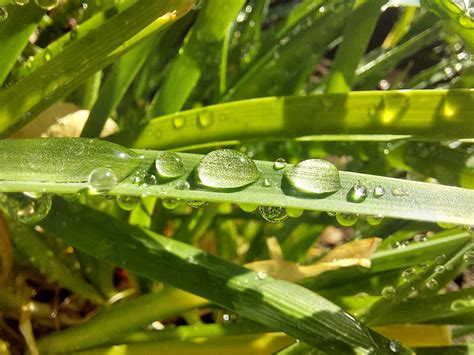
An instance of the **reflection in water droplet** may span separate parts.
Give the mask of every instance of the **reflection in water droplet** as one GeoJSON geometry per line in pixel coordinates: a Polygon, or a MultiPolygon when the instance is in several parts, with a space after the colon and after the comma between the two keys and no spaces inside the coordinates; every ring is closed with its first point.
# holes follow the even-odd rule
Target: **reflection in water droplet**
{"type": "Polygon", "coordinates": [[[391,340],[389,346],[391,351],[396,353],[400,351],[402,347],[400,342],[397,340],[391,340]]]}
{"type": "Polygon", "coordinates": [[[427,288],[431,290],[433,290],[437,288],[438,287],[438,283],[437,280],[433,279],[428,279],[430,280],[427,280],[425,284],[426,288],[427,288]]]}
{"type": "Polygon", "coordinates": [[[358,216],[356,214],[342,213],[337,213],[336,215],[336,219],[340,225],[341,224],[342,226],[346,226],[346,227],[354,225],[357,221],[358,220],[358,216]]]}
{"type": "Polygon", "coordinates": [[[175,185],[176,189],[181,190],[188,190],[190,189],[190,185],[189,182],[182,180],[175,183],[177,184],[175,185]]]}
{"type": "Polygon", "coordinates": [[[50,10],[54,8],[58,5],[59,1],[60,0],[35,0],[35,3],[40,7],[46,10],[50,10]]]}
{"type": "Polygon", "coordinates": [[[378,198],[383,196],[384,194],[385,196],[385,191],[384,187],[380,185],[376,185],[374,188],[373,193],[374,197],[378,198]]]}
{"type": "Polygon", "coordinates": [[[444,272],[445,269],[444,265],[440,265],[436,266],[434,271],[439,274],[443,272],[444,272]]]}
{"type": "Polygon", "coordinates": [[[304,212],[304,210],[303,209],[295,208],[286,208],[286,210],[288,214],[289,217],[296,218],[300,217],[304,212]]]}
{"type": "Polygon", "coordinates": [[[406,269],[402,272],[402,278],[407,282],[409,282],[415,280],[418,276],[418,274],[415,268],[411,267],[406,269]]]}
{"type": "Polygon", "coordinates": [[[202,128],[206,128],[210,126],[213,122],[213,113],[205,110],[200,112],[199,112],[197,116],[198,120],[198,125],[202,128]]]}
{"type": "Polygon", "coordinates": [[[274,162],[273,167],[275,170],[280,170],[284,168],[285,168],[286,164],[287,164],[286,160],[282,158],[279,158],[274,162]]]}
{"type": "Polygon", "coordinates": [[[326,212],[328,216],[333,217],[337,216],[336,215],[336,212],[332,211],[328,211],[326,212]]]}
{"type": "Polygon", "coordinates": [[[240,203],[239,206],[243,211],[247,212],[251,212],[255,211],[258,207],[259,206],[255,204],[245,203],[240,203]]]}
{"type": "Polygon", "coordinates": [[[369,224],[373,226],[379,225],[383,220],[383,216],[381,215],[370,215],[366,217],[366,219],[369,224]]]}
{"type": "Polygon", "coordinates": [[[23,196],[19,199],[12,200],[7,202],[8,210],[10,215],[21,223],[30,224],[36,223],[46,217],[50,210],[52,205],[52,199],[51,195],[47,194],[40,194],[38,195],[34,194],[34,198],[32,194],[28,195],[23,193],[23,196]]]}
{"type": "Polygon", "coordinates": [[[260,213],[264,219],[272,223],[279,223],[284,221],[289,217],[284,207],[266,206],[260,206],[259,209],[260,213]]]}
{"type": "Polygon", "coordinates": [[[306,193],[319,194],[330,193],[336,191],[341,188],[338,169],[331,163],[325,160],[317,159],[310,159],[301,162],[289,169],[285,170],[285,176],[289,183],[298,191],[306,193]]]}
{"type": "Polygon", "coordinates": [[[394,299],[396,295],[396,291],[394,287],[390,286],[386,286],[388,287],[384,287],[381,292],[381,296],[385,299],[390,300],[394,299]]]}
{"type": "Polygon", "coordinates": [[[349,201],[358,203],[362,202],[367,198],[368,194],[367,188],[359,182],[353,186],[349,192],[348,197],[349,201]]]}
{"type": "Polygon", "coordinates": [[[117,178],[115,174],[112,170],[108,168],[101,167],[93,170],[90,174],[88,178],[89,189],[95,193],[103,193],[109,191],[115,187],[118,183],[117,178]]]}
{"type": "Polygon", "coordinates": [[[244,154],[235,150],[225,149],[212,151],[202,158],[197,167],[197,176],[199,184],[207,187],[221,189],[229,189],[242,187],[255,182],[260,177],[260,173],[253,161],[244,154]]]}
{"type": "Polygon", "coordinates": [[[181,176],[185,173],[185,168],[182,160],[177,153],[169,152],[164,152],[156,159],[155,164],[157,172],[159,177],[163,179],[173,179],[177,178],[181,176]]]}
{"type": "Polygon", "coordinates": [[[117,202],[118,206],[124,210],[129,211],[135,209],[140,203],[140,197],[134,196],[127,196],[123,195],[117,197],[117,202]]]}
{"type": "Polygon", "coordinates": [[[392,188],[391,192],[393,196],[400,197],[407,196],[409,195],[407,191],[400,187],[394,187],[396,188],[392,188]]]}
{"type": "Polygon", "coordinates": [[[162,199],[162,201],[161,201],[164,208],[171,210],[177,208],[179,204],[179,200],[178,200],[174,198],[164,198],[166,199],[162,199]]]}
{"type": "Polygon", "coordinates": [[[1,22],[5,21],[8,17],[8,12],[6,8],[7,7],[0,6],[0,22],[1,22]]]}
{"type": "Polygon", "coordinates": [[[186,203],[189,206],[193,208],[199,208],[206,205],[208,203],[204,201],[194,200],[187,200],[186,203]]]}

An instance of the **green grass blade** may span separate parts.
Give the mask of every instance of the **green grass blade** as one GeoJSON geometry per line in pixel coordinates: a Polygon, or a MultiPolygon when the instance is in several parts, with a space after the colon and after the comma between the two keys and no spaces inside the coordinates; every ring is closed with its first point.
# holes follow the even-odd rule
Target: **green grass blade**
{"type": "Polygon", "coordinates": [[[167,182],[154,185],[138,185],[132,181],[136,174],[150,169],[158,155],[157,151],[131,151],[111,143],[84,139],[50,138],[51,139],[9,140],[0,141],[0,183],[0,191],[32,191],[50,193],[68,193],[80,191],[88,188],[88,176],[94,168],[109,166],[117,176],[119,184],[108,193],[112,195],[132,195],[139,196],[145,193],[150,196],[216,202],[228,202],[272,206],[280,206],[301,209],[331,211],[370,215],[381,215],[387,217],[459,224],[464,225],[474,225],[474,210],[464,206],[474,206],[474,191],[460,188],[342,171],[340,172],[341,188],[331,195],[318,198],[295,194],[286,186],[283,174],[284,170],[274,170],[272,162],[254,161],[262,175],[248,186],[230,194],[226,191],[201,188],[196,186],[195,169],[203,155],[180,153],[186,170],[180,178],[187,180],[193,188],[189,190],[182,190],[167,182]],[[354,203],[349,196],[356,183],[363,183],[370,193],[363,203],[354,203]],[[381,185],[387,192],[380,198],[371,195],[375,185],[381,185]],[[267,177],[273,184],[271,188],[264,186],[263,181],[267,177]],[[41,157],[42,164],[38,165],[38,157],[41,157]],[[31,166],[38,166],[35,171],[31,166]]]}
{"type": "Polygon", "coordinates": [[[36,28],[44,12],[42,9],[32,2],[32,3],[25,6],[14,6],[8,9],[9,15],[8,20],[0,23],[0,86],[4,81],[16,62],[21,53],[27,44],[30,36],[36,28]]]}
{"type": "Polygon", "coordinates": [[[74,214],[70,209],[71,205],[58,200],[54,209],[46,219],[41,223],[42,227],[60,237],[75,247],[96,257],[114,263],[140,275],[160,281],[195,294],[236,312],[245,317],[267,326],[286,332],[290,335],[316,346],[334,351],[345,351],[351,346],[358,346],[366,349],[375,348],[380,350],[389,348],[389,341],[359,324],[356,320],[328,301],[303,287],[287,282],[261,276],[243,267],[220,259],[191,246],[140,228],[132,226],[82,206],[74,205],[74,214]]]}
{"type": "Polygon", "coordinates": [[[148,112],[148,116],[152,117],[158,115],[166,114],[178,111],[182,109],[205,70],[210,70],[215,65],[212,61],[213,53],[217,56],[220,45],[225,36],[228,27],[237,14],[244,2],[243,0],[236,0],[232,1],[224,0],[209,0],[204,3],[203,8],[191,30],[188,34],[181,52],[172,65],[170,71],[158,93],[154,98],[148,112]]]}
{"type": "Polygon", "coordinates": [[[419,355],[474,355],[474,343],[470,342],[464,345],[460,345],[445,347],[422,347],[416,348],[416,354],[419,355]]]}
{"type": "Polygon", "coordinates": [[[329,80],[327,86],[327,91],[332,93],[349,91],[355,82],[356,73],[356,69],[360,59],[365,52],[370,39],[377,23],[381,10],[381,6],[385,4],[386,0],[380,0],[376,1],[370,0],[356,2],[355,8],[346,24],[343,35],[343,42],[339,45],[335,59],[331,69],[329,80]]]}
{"type": "Polygon", "coordinates": [[[474,135],[474,126],[471,118],[474,113],[474,93],[469,90],[428,90],[419,91],[401,92],[394,91],[386,92],[379,91],[355,92],[340,94],[315,95],[304,97],[288,97],[255,99],[211,106],[182,112],[153,119],[145,125],[138,137],[119,135],[113,140],[139,148],[169,149],[179,148],[213,142],[275,138],[284,139],[317,135],[362,135],[367,137],[371,135],[407,135],[427,139],[447,139],[470,138],[474,135]],[[211,123],[203,127],[199,122],[201,115],[211,123]],[[177,127],[178,119],[181,124],[177,127]]]}
{"type": "Polygon", "coordinates": [[[142,1],[136,3],[88,33],[82,38],[75,41],[30,74],[0,93],[0,136],[5,136],[32,119],[40,112],[61,97],[75,88],[89,76],[109,64],[118,56],[135,45],[148,34],[163,28],[188,11],[194,2],[193,0],[171,0],[166,2],[142,1]],[[173,16],[159,17],[173,12],[176,11],[173,16]]]}

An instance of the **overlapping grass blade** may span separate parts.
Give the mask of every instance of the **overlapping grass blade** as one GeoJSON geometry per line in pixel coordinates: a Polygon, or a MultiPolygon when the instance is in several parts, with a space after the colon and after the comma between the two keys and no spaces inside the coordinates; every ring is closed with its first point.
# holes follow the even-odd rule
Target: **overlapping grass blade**
{"type": "Polygon", "coordinates": [[[166,2],[142,1],[135,3],[122,12],[102,23],[102,25],[89,32],[83,37],[76,40],[60,52],[31,73],[0,93],[0,136],[6,136],[17,128],[27,123],[49,105],[75,88],[90,75],[104,67],[148,35],[167,26],[190,10],[195,0],[171,0],[166,2]]]}

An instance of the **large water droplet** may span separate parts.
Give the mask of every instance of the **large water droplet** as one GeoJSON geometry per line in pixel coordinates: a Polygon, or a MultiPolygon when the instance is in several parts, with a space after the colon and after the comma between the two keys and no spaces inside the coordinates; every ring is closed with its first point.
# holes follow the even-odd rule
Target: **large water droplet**
{"type": "Polygon", "coordinates": [[[362,183],[358,182],[352,187],[347,196],[349,201],[358,203],[362,202],[366,199],[368,195],[368,191],[367,189],[362,183]]]}
{"type": "Polygon", "coordinates": [[[258,207],[258,205],[249,203],[240,203],[239,206],[243,211],[247,212],[251,212],[255,211],[258,207]]]}
{"type": "Polygon", "coordinates": [[[177,153],[169,152],[164,152],[156,159],[155,164],[157,172],[160,178],[165,179],[173,179],[177,178],[181,176],[185,173],[185,168],[182,160],[177,153]]]}
{"type": "Polygon", "coordinates": [[[118,184],[117,178],[115,174],[112,170],[108,168],[101,167],[93,170],[90,174],[88,178],[89,189],[93,192],[98,193],[102,193],[107,192],[114,188],[118,184]]]}
{"type": "Polygon", "coordinates": [[[402,277],[406,282],[410,282],[414,280],[418,277],[418,274],[415,268],[411,267],[406,269],[402,272],[402,277]]]}
{"type": "Polygon", "coordinates": [[[400,351],[402,347],[400,341],[396,340],[391,340],[389,346],[391,351],[395,353],[399,352],[400,351]]]}
{"type": "Polygon", "coordinates": [[[279,158],[274,162],[273,167],[275,170],[280,170],[284,168],[285,168],[286,164],[287,164],[286,160],[282,158],[279,158]]]}
{"type": "Polygon", "coordinates": [[[197,167],[197,176],[199,184],[207,187],[221,189],[230,189],[243,187],[255,182],[259,179],[260,173],[253,161],[244,154],[235,150],[225,149],[212,151],[202,158],[197,167]]]}
{"type": "Polygon", "coordinates": [[[330,193],[336,191],[341,188],[338,169],[331,163],[325,160],[317,159],[310,159],[301,162],[286,171],[285,175],[289,183],[297,190],[305,193],[320,194],[330,193]]]}
{"type": "Polygon", "coordinates": [[[124,210],[129,211],[135,209],[140,203],[140,197],[134,196],[128,196],[122,195],[124,196],[118,196],[117,201],[118,206],[124,210]]]}
{"type": "Polygon", "coordinates": [[[162,199],[162,201],[161,201],[164,208],[171,210],[177,208],[179,204],[179,200],[178,200],[174,198],[164,198],[166,199],[162,199]]]}
{"type": "Polygon", "coordinates": [[[50,210],[52,205],[52,199],[51,195],[47,194],[24,194],[21,198],[10,201],[9,206],[9,214],[21,223],[30,224],[36,223],[46,217],[50,210]]]}
{"type": "Polygon", "coordinates": [[[357,221],[358,220],[358,216],[356,214],[342,213],[337,213],[336,215],[336,219],[340,225],[341,224],[342,226],[346,226],[346,227],[354,225],[357,221]]]}
{"type": "Polygon", "coordinates": [[[40,7],[46,10],[50,10],[54,8],[58,5],[59,1],[60,0],[35,0],[35,3],[40,7]]]}
{"type": "Polygon", "coordinates": [[[396,295],[396,291],[394,287],[390,286],[386,286],[388,287],[384,287],[381,292],[381,296],[385,299],[390,300],[394,299],[396,295]]]}
{"type": "Polygon", "coordinates": [[[383,196],[384,194],[385,196],[385,191],[384,187],[380,185],[376,185],[374,188],[373,193],[374,197],[378,198],[383,196]]]}
{"type": "Polygon", "coordinates": [[[8,17],[8,12],[6,8],[7,7],[0,6],[0,22],[1,22],[5,21],[8,17]]]}
{"type": "Polygon", "coordinates": [[[289,217],[296,218],[300,217],[304,212],[304,210],[303,209],[295,208],[286,208],[286,210],[288,214],[289,217]]]}
{"type": "Polygon", "coordinates": [[[284,207],[266,206],[261,206],[260,205],[259,210],[263,218],[268,221],[272,223],[279,223],[284,221],[289,217],[284,207]]]}
{"type": "Polygon", "coordinates": [[[210,126],[213,122],[213,113],[205,110],[200,112],[199,112],[197,116],[198,121],[198,125],[202,128],[206,128],[210,126]]]}
{"type": "Polygon", "coordinates": [[[426,288],[427,288],[431,290],[433,290],[437,288],[438,287],[438,283],[436,279],[430,279],[428,280],[427,280],[425,284],[426,288]]]}

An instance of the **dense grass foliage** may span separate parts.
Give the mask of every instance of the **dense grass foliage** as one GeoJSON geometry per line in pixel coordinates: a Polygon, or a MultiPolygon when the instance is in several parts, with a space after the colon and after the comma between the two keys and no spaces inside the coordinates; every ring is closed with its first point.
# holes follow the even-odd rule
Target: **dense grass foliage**
{"type": "Polygon", "coordinates": [[[0,246],[2,267],[0,281],[0,353],[131,354],[419,354],[472,353],[474,330],[474,65],[474,23],[469,1],[303,0],[100,0],[0,0],[0,246]]]}

